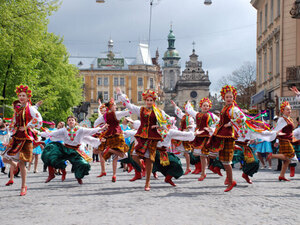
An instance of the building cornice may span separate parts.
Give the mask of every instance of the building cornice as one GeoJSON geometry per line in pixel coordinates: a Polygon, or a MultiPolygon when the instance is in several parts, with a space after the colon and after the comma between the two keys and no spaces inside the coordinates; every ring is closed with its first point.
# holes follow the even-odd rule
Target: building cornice
{"type": "Polygon", "coordinates": [[[257,7],[259,0],[251,0],[251,2],[250,2],[254,8],[259,9],[257,7]]]}

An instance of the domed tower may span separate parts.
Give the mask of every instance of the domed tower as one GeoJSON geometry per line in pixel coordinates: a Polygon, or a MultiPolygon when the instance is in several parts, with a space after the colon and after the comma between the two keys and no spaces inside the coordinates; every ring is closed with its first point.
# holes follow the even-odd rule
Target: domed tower
{"type": "Polygon", "coordinates": [[[170,31],[170,32],[168,36],[168,48],[164,55],[163,59],[164,63],[162,67],[163,73],[163,79],[164,91],[166,92],[170,91],[174,91],[176,84],[177,80],[179,79],[180,73],[180,66],[179,62],[180,58],[178,51],[175,48],[175,36],[173,33],[172,27],[171,26],[170,31]]]}

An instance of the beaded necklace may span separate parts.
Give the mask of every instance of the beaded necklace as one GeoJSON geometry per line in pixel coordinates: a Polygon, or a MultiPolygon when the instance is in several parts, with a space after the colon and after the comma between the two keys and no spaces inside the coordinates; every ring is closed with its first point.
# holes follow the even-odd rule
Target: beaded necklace
{"type": "Polygon", "coordinates": [[[67,127],[69,128],[67,128],[68,134],[69,138],[70,136],[71,141],[73,141],[76,135],[76,133],[78,129],[77,125],[76,127],[72,128],[67,127]]]}

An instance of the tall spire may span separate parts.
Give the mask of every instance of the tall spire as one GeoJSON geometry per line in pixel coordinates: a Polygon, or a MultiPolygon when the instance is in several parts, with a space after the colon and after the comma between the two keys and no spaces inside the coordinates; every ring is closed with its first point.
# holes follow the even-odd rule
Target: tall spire
{"type": "Polygon", "coordinates": [[[195,53],[195,41],[192,42],[193,48],[193,53],[195,53]]]}
{"type": "Polygon", "coordinates": [[[170,28],[170,32],[168,36],[168,49],[175,49],[175,42],[176,38],[175,40],[175,34],[174,36],[172,28],[172,24],[171,22],[170,28]]]}

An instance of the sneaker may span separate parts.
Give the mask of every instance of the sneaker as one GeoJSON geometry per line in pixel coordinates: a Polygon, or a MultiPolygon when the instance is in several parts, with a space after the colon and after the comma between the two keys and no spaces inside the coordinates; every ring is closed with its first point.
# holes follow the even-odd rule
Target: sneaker
{"type": "Polygon", "coordinates": [[[272,167],[270,166],[267,168],[270,170],[272,170],[272,167]]]}

